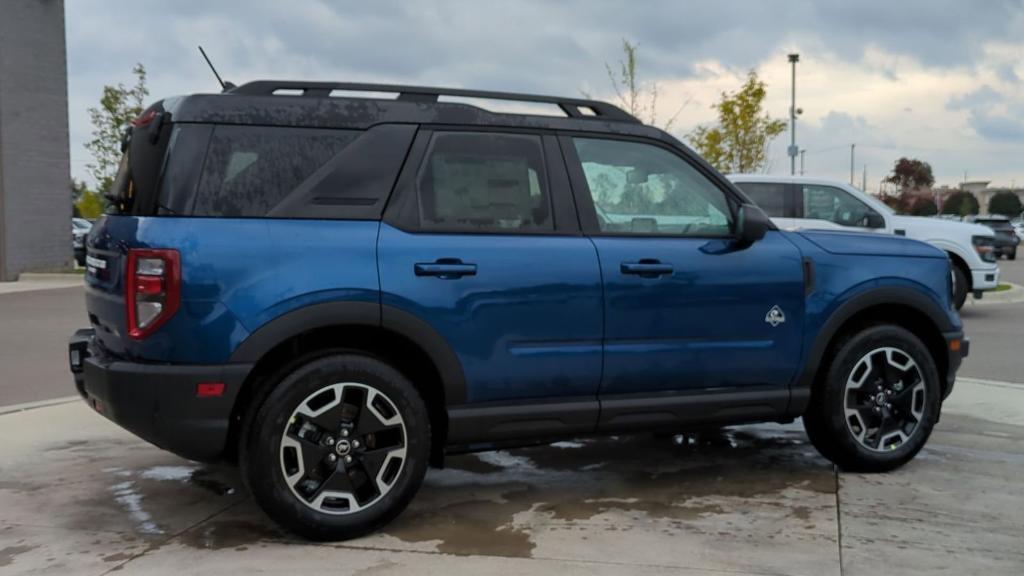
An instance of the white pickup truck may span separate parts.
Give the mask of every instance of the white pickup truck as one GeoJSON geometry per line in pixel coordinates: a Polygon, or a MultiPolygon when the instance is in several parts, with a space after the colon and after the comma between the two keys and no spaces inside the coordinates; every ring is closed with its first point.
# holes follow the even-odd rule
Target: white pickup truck
{"type": "Polygon", "coordinates": [[[994,250],[994,232],[986,226],[932,218],[897,215],[880,200],[842,182],[809,177],[742,174],[727,177],[767,213],[781,229],[854,229],[900,235],[927,242],[947,252],[953,265],[953,286],[957,310],[962,306],[969,292],[980,299],[983,292],[995,289],[1000,278],[994,250]]]}

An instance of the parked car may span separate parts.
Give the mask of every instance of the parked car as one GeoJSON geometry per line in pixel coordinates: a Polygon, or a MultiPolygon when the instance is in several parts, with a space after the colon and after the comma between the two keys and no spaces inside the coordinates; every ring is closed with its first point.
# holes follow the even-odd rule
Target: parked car
{"type": "Polygon", "coordinates": [[[979,216],[968,218],[971,222],[989,227],[995,232],[994,251],[997,257],[1004,256],[1010,260],[1015,260],[1020,239],[1017,235],[1016,230],[1008,218],[1001,216],[979,216]]]}
{"type": "Polygon", "coordinates": [[[1020,240],[1024,241],[1024,222],[1018,220],[1013,222],[1012,221],[1012,225],[1016,234],[1020,240]]]}
{"type": "Polygon", "coordinates": [[[985,226],[944,219],[898,215],[878,199],[842,182],[801,176],[747,175],[730,175],[729,179],[738,186],[780,226],[786,229],[835,229],[856,230],[904,236],[932,244],[947,253],[952,264],[956,309],[962,308],[969,292],[977,298],[997,287],[1000,273],[995,252],[995,233],[985,226]]]}
{"type": "Polygon", "coordinates": [[[74,258],[78,265],[83,267],[87,264],[85,263],[86,256],[85,239],[92,227],[92,223],[83,218],[72,218],[72,246],[74,258]]]}
{"type": "Polygon", "coordinates": [[[734,186],[676,139],[611,105],[591,100],[403,86],[259,81],[213,95],[192,95],[159,101],[135,121],[113,193],[116,213],[102,217],[89,237],[86,300],[91,327],[75,333],[68,347],[76,388],[94,410],[156,445],[193,460],[237,460],[253,498],[277,523],[313,539],[346,539],[374,530],[398,515],[414,496],[429,464],[442,465],[446,454],[583,435],[678,430],[761,421],[790,422],[801,415],[813,445],[845,470],[888,471],[912,459],[927,440],[969,345],[952,302],[949,258],[939,249],[907,238],[828,231],[782,232],[734,186]],[[498,100],[547,105],[563,117],[493,112],[485,104],[498,100]],[[396,98],[354,98],[351,91],[391,92],[396,98]],[[446,98],[484,99],[480,107],[446,98]]]}

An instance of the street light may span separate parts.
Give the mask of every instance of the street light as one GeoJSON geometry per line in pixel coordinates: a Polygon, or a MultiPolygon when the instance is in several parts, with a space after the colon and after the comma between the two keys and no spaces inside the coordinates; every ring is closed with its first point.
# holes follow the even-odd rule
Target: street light
{"type": "Polygon", "coordinates": [[[792,68],[792,98],[790,111],[791,125],[791,143],[787,150],[791,160],[791,175],[795,175],[796,171],[796,158],[799,152],[796,142],[795,127],[796,115],[801,112],[797,110],[795,103],[796,65],[799,60],[799,54],[793,53],[788,55],[788,60],[791,64],[792,68]]]}

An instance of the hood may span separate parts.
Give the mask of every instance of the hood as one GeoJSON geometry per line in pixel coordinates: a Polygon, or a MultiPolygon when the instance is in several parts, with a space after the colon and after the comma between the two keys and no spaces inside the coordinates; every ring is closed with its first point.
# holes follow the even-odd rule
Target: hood
{"type": "Polygon", "coordinates": [[[928,234],[919,234],[934,237],[947,237],[951,235],[976,236],[994,236],[995,232],[991,228],[979,224],[916,216],[894,215],[893,219],[894,227],[899,228],[919,230],[928,234]]]}
{"type": "Polygon", "coordinates": [[[797,233],[829,253],[844,255],[883,256],[914,257],[936,258],[947,259],[946,253],[941,250],[926,243],[904,237],[865,232],[831,231],[800,231],[797,233]]]}

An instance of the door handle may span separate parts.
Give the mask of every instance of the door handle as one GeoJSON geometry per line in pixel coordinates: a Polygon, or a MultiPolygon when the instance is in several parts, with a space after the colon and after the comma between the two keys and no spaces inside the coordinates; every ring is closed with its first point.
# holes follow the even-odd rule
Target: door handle
{"type": "Polygon", "coordinates": [[[641,259],[640,261],[634,262],[622,262],[620,269],[622,274],[627,275],[637,275],[646,278],[656,278],[663,275],[671,275],[674,270],[672,264],[663,263],[656,259],[641,259]]]}
{"type": "Polygon", "coordinates": [[[465,263],[458,259],[443,258],[431,263],[416,263],[414,266],[414,272],[416,276],[428,276],[437,277],[443,279],[456,279],[466,276],[475,276],[477,271],[477,264],[465,263]]]}

